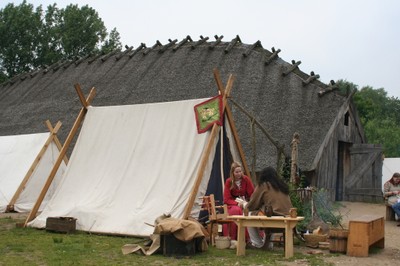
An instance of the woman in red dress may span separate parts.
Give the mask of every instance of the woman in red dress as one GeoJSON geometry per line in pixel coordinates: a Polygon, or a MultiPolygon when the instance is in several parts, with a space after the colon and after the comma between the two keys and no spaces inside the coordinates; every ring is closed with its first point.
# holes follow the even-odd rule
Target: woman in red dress
{"type": "MultiPolygon", "coordinates": [[[[224,188],[224,204],[227,204],[228,210],[229,215],[243,215],[243,203],[249,201],[254,189],[253,183],[249,177],[243,174],[243,170],[241,164],[237,162],[233,162],[231,166],[230,173],[230,177],[226,180],[224,188]]],[[[237,226],[233,223],[228,224],[223,224],[223,236],[230,236],[232,240],[237,240],[237,226]]],[[[247,231],[246,234],[247,237],[247,231]]]]}

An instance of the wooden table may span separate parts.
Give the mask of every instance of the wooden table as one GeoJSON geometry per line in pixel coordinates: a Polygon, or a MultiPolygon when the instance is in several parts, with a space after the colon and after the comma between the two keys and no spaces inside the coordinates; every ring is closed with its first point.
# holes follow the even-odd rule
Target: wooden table
{"type": "Polygon", "coordinates": [[[245,255],[245,250],[246,246],[245,239],[245,227],[271,228],[283,228],[285,231],[285,258],[289,258],[293,256],[293,229],[297,224],[300,221],[304,219],[304,217],[298,217],[294,218],[281,216],[274,216],[270,217],[264,216],[251,216],[233,215],[226,218],[232,220],[237,224],[238,228],[237,251],[237,256],[245,255]]]}

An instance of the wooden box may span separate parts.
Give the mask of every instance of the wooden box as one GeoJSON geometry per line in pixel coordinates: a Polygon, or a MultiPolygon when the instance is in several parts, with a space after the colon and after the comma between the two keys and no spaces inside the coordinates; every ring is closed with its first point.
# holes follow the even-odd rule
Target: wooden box
{"type": "Polygon", "coordinates": [[[360,257],[364,257],[368,256],[370,246],[375,246],[380,248],[384,248],[384,232],[385,224],[384,217],[375,215],[363,215],[353,220],[349,221],[349,232],[347,246],[347,255],[352,256],[360,257]]]}
{"type": "Polygon", "coordinates": [[[76,230],[76,218],[70,217],[48,217],[46,221],[46,230],[48,231],[64,233],[74,233],[76,230]]]}
{"type": "Polygon", "coordinates": [[[190,256],[195,254],[196,250],[195,240],[190,240],[192,241],[186,242],[182,241],[176,238],[171,234],[167,235],[161,235],[161,245],[162,251],[164,256],[190,256]]]}

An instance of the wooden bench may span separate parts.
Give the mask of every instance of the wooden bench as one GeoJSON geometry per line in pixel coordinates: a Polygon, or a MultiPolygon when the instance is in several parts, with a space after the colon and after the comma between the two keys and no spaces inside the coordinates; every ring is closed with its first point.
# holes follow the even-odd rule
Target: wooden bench
{"type": "Polygon", "coordinates": [[[392,207],[387,202],[386,204],[386,221],[393,221],[397,220],[395,218],[395,213],[392,207]]]}
{"type": "Polygon", "coordinates": [[[385,222],[383,216],[373,215],[364,215],[349,221],[349,232],[347,246],[347,255],[351,256],[362,257],[367,257],[369,252],[369,247],[373,246],[381,248],[384,248],[384,236],[385,222]]]}

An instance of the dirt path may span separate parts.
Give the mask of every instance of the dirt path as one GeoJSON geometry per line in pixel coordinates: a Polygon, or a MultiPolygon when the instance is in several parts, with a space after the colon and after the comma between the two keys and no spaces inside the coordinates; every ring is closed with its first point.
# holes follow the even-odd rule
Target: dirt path
{"type": "MultiPolygon", "coordinates": [[[[344,265],[342,266],[351,265],[376,266],[393,265],[398,265],[400,262],[400,227],[396,227],[399,222],[391,221],[385,221],[385,248],[369,255],[368,257],[353,257],[342,254],[332,257],[327,256],[324,261],[332,263],[335,265],[344,265]]],[[[374,204],[354,202],[342,202],[343,207],[339,211],[344,215],[343,222],[344,227],[348,228],[348,222],[357,216],[369,214],[377,215],[385,217],[385,206],[382,204],[374,204]]],[[[294,251],[297,252],[301,252],[306,254],[311,250],[307,248],[299,248],[294,251]]],[[[304,265],[304,262],[299,261],[289,265],[304,265]]],[[[325,253],[329,253],[329,251],[322,251],[325,253]]]]}

